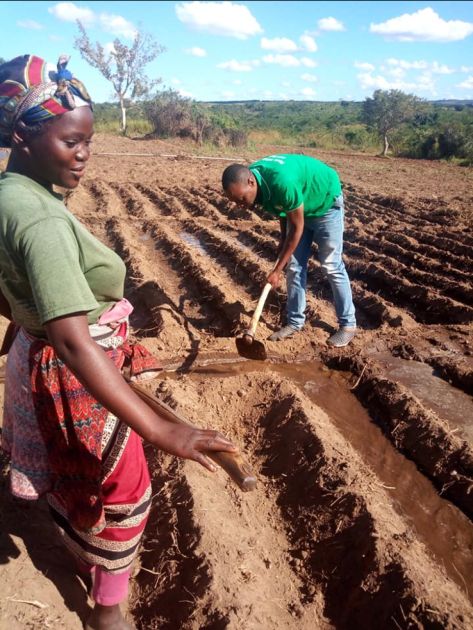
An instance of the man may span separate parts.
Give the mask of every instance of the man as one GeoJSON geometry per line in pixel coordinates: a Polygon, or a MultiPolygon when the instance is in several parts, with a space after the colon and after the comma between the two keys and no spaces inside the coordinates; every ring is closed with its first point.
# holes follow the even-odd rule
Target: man
{"type": "Polygon", "coordinates": [[[286,266],[287,286],[286,325],[271,335],[269,340],[280,340],[288,338],[303,328],[305,321],[307,266],[313,240],[318,244],[318,257],[332,290],[339,328],[328,340],[329,345],[342,348],[351,342],[356,332],[356,321],[350,283],[342,258],[344,205],[341,185],[337,172],[324,163],[309,156],[291,154],[270,155],[249,165],[233,164],[226,168],[222,176],[222,185],[227,197],[241,206],[249,208],[260,206],[266,211],[280,219],[281,235],[279,257],[267,280],[275,289],[280,285],[283,271],[286,266]]]}

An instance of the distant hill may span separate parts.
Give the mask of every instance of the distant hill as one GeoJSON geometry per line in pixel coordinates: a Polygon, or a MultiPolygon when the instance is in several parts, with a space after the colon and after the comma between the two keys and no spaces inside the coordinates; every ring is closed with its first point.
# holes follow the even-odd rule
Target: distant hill
{"type": "MultiPolygon", "coordinates": [[[[292,99],[284,100],[266,100],[249,99],[245,100],[206,101],[199,101],[205,104],[212,105],[240,105],[263,104],[269,104],[273,105],[289,103],[296,104],[301,104],[334,105],[344,103],[348,103],[351,105],[361,105],[362,101],[347,101],[342,99],[335,101],[303,100],[296,100],[292,99]]],[[[450,107],[459,105],[469,107],[473,106],[473,99],[440,99],[438,100],[426,100],[426,102],[431,104],[450,107]]]]}
{"type": "Polygon", "coordinates": [[[465,99],[462,100],[458,99],[443,99],[445,100],[440,100],[428,101],[435,105],[450,107],[473,107],[473,100],[465,99]]]}

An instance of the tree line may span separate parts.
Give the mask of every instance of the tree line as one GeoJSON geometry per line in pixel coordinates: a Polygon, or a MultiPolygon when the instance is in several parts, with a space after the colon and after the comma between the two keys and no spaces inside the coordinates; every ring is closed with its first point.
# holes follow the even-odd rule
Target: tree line
{"type": "Polygon", "coordinates": [[[362,151],[373,151],[378,147],[381,154],[424,159],[456,159],[465,164],[473,164],[473,102],[432,103],[398,90],[377,90],[362,102],[252,101],[202,103],[183,96],[176,90],[166,87],[156,91],[160,78],[150,79],[146,73],[146,66],[165,50],[150,35],[138,30],[130,47],[116,38],[111,48],[106,50],[100,43],[91,41],[83,25],[78,21],[79,34],[73,43],[84,59],[112,85],[117,104],[105,103],[94,106],[98,128],[118,116],[121,133],[126,134],[130,115],[132,120],[146,122],[148,135],[161,138],[172,137],[189,138],[199,144],[207,142],[219,146],[245,146],[251,138],[272,143],[324,148],[350,148],[362,151]]]}
{"type": "MultiPolygon", "coordinates": [[[[473,164],[473,104],[456,103],[450,105],[426,102],[403,93],[378,91],[362,102],[253,101],[210,103],[198,103],[182,96],[176,91],[164,89],[153,97],[135,104],[130,110],[131,122],[146,121],[146,132],[151,137],[167,138],[174,137],[189,138],[198,143],[208,142],[218,146],[244,146],[250,142],[328,149],[349,149],[385,155],[423,159],[454,159],[465,164],[473,164]]],[[[110,122],[120,117],[119,106],[110,102],[94,106],[98,130],[110,128],[110,122]]]]}

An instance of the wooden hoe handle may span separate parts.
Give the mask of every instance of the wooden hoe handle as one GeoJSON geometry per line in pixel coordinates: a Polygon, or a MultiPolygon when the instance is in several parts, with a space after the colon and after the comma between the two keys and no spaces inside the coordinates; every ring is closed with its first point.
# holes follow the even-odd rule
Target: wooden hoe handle
{"type": "MultiPolygon", "coordinates": [[[[252,491],[256,486],[256,477],[249,466],[243,459],[239,453],[231,453],[223,451],[206,451],[206,455],[221,467],[240,488],[243,491],[252,491]]],[[[145,390],[142,386],[135,382],[129,382],[130,386],[137,395],[157,413],[168,421],[178,424],[189,426],[191,425],[179,414],[165,403],[145,390]]]]}
{"type": "Polygon", "coordinates": [[[261,316],[264,305],[270,290],[271,290],[272,286],[270,283],[266,283],[261,294],[259,299],[255,310],[251,320],[249,329],[244,334],[254,337],[256,330],[257,325],[261,316]]]}

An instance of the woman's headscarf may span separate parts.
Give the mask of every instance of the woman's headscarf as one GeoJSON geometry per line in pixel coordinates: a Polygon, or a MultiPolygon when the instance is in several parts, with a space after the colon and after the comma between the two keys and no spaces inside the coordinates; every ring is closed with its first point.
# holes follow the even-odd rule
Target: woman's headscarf
{"type": "Polygon", "coordinates": [[[16,58],[0,66],[0,146],[10,147],[13,132],[17,126],[29,127],[50,118],[84,105],[92,106],[91,99],[84,85],[65,68],[70,58],[66,55],[62,55],[59,59],[56,69],[42,59],[33,55],[25,55],[16,58]]]}

